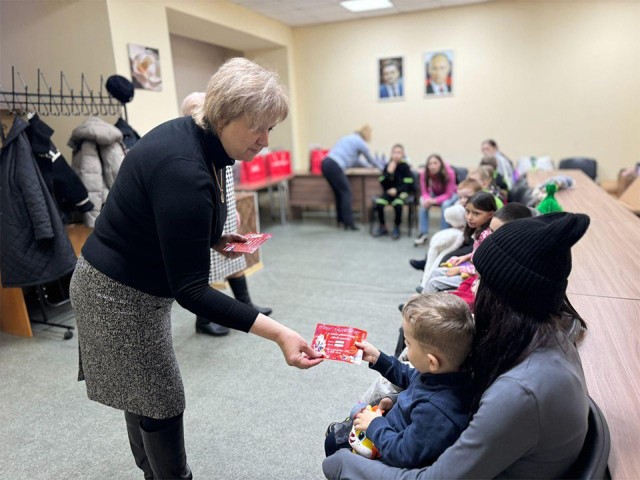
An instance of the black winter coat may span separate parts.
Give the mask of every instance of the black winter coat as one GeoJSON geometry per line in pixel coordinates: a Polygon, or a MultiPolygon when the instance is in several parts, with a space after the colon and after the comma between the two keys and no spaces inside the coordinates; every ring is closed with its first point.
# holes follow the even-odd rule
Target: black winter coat
{"type": "Polygon", "coordinates": [[[0,267],[3,287],[23,287],[51,282],[72,271],[76,263],[76,258],[53,199],[37,166],[25,131],[29,125],[22,118],[16,117],[0,155],[0,267]]]}

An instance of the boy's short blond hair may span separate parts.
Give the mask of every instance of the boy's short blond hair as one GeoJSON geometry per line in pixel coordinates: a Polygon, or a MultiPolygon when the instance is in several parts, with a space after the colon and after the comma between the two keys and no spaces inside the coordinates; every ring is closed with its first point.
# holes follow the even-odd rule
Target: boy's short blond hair
{"type": "Polygon", "coordinates": [[[469,188],[475,192],[473,193],[476,193],[482,190],[482,185],[476,180],[472,178],[467,178],[463,180],[458,184],[458,189],[462,189],[469,188]]]}
{"type": "Polygon", "coordinates": [[[411,298],[405,305],[402,312],[404,318],[413,328],[413,337],[424,347],[432,347],[453,366],[457,368],[464,362],[470,352],[475,331],[475,325],[468,305],[460,298],[455,295],[444,292],[418,295],[411,298]]]}

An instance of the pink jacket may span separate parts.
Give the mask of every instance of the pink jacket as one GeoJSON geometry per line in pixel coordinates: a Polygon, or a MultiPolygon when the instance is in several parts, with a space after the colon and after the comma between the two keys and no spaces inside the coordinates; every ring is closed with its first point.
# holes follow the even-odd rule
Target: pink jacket
{"type": "Polygon", "coordinates": [[[455,173],[449,165],[445,163],[445,168],[450,181],[446,185],[442,185],[438,180],[433,180],[431,187],[426,188],[425,169],[420,170],[420,179],[421,197],[425,200],[432,198],[440,205],[446,200],[450,199],[456,191],[456,180],[455,173]]]}

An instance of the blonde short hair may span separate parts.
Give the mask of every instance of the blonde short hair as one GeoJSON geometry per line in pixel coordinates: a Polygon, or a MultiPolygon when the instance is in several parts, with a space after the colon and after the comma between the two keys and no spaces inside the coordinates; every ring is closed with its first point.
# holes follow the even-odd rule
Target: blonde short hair
{"type": "Polygon", "coordinates": [[[369,125],[365,125],[360,128],[360,129],[356,131],[365,141],[365,142],[369,142],[371,141],[372,133],[372,129],[369,125]]]}
{"type": "Polygon", "coordinates": [[[402,312],[404,318],[413,328],[413,336],[423,347],[428,346],[434,348],[455,367],[459,367],[464,361],[470,352],[475,331],[475,325],[468,305],[460,298],[455,295],[444,292],[418,295],[411,298],[405,305],[402,312]]]}
{"type": "Polygon", "coordinates": [[[228,60],[213,74],[208,83],[203,105],[194,112],[193,118],[200,127],[217,131],[222,127],[243,116],[247,118],[249,129],[258,130],[271,127],[285,119],[288,114],[288,99],[276,73],[267,70],[253,62],[244,58],[233,58],[228,60]]]}
{"type": "Polygon", "coordinates": [[[205,96],[205,92],[193,92],[185,97],[181,105],[181,112],[183,116],[191,116],[197,108],[201,106],[204,102],[205,96]]]}

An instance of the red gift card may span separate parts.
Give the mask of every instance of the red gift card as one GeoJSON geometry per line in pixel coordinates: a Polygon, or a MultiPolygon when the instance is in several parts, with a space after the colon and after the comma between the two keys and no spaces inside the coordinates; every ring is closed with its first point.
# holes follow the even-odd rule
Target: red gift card
{"type": "Polygon", "coordinates": [[[314,351],[325,354],[325,358],[355,364],[360,364],[362,360],[363,351],[355,346],[355,342],[364,342],[367,337],[367,331],[356,328],[347,326],[339,326],[323,324],[317,324],[311,347],[314,351]]]}
{"type": "Polygon", "coordinates": [[[265,242],[273,235],[266,233],[249,233],[244,235],[248,242],[233,242],[229,243],[224,247],[224,251],[242,253],[253,253],[265,242]]]}

